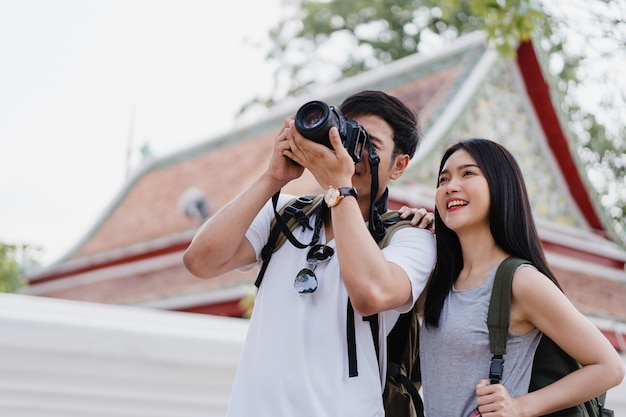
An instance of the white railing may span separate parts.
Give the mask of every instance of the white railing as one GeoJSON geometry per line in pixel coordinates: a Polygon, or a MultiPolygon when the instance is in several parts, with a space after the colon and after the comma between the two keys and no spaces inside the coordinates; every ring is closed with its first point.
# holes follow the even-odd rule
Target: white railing
{"type": "Polygon", "coordinates": [[[247,328],[247,320],[131,307],[88,303],[13,294],[0,294],[0,416],[21,417],[197,417],[224,416],[236,368],[247,328]]]}

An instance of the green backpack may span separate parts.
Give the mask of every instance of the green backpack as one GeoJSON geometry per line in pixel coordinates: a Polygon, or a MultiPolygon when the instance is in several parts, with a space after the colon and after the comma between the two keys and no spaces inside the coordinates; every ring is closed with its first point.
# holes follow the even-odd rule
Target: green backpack
{"type": "MultiPolygon", "coordinates": [[[[518,258],[510,257],[502,262],[497,270],[491,297],[487,321],[489,330],[490,348],[493,355],[489,377],[492,383],[499,383],[502,376],[504,360],[503,356],[506,352],[506,347],[510,316],[511,292],[513,276],[518,267],[522,264],[530,264],[529,262],[518,258]]],[[[546,335],[542,335],[540,342],[535,353],[530,384],[529,392],[535,391],[556,381],[568,374],[580,368],[580,364],[567,354],[546,335]]],[[[580,405],[546,415],[552,417],[614,417],[614,412],[603,407],[606,392],[580,405]]]]}
{"type": "MultiPolygon", "coordinates": [[[[383,397],[386,417],[423,417],[424,413],[422,400],[418,391],[421,385],[418,351],[419,320],[417,312],[415,308],[401,315],[387,337],[387,381],[383,397]]],[[[296,197],[275,214],[282,221],[273,220],[267,244],[263,248],[261,255],[263,262],[255,283],[256,288],[260,287],[265,271],[273,253],[288,240],[297,247],[304,248],[308,246],[295,240],[290,232],[297,227],[312,228],[309,223],[309,217],[319,206],[323,199],[323,195],[296,197]]],[[[404,227],[411,227],[409,220],[401,220],[397,211],[388,211],[381,216],[386,232],[385,236],[378,244],[381,249],[388,245],[394,232],[404,227]]],[[[354,331],[354,312],[348,299],[347,341],[349,362],[349,375],[353,377],[358,375],[354,331]]],[[[369,322],[376,351],[379,355],[378,338],[378,316],[374,315],[362,319],[369,322]]]]}

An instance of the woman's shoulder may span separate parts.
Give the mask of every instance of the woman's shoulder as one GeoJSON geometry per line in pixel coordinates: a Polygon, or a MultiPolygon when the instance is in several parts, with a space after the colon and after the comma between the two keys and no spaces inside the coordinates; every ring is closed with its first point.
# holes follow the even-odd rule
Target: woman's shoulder
{"type": "Polygon", "coordinates": [[[528,310],[538,309],[542,309],[546,303],[551,303],[558,299],[564,298],[564,294],[550,278],[531,265],[527,267],[521,267],[516,270],[512,285],[512,295],[517,304],[524,304],[528,310]]]}
{"type": "Polygon", "coordinates": [[[557,288],[555,284],[546,275],[541,272],[533,265],[529,263],[519,265],[514,274],[513,285],[513,291],[532,292],[551,286],[557,288]]]}
{"type": "Polygon", "coordinates": [[[564,295],[551,279],[534,267],[521,267],[515,272],[512,287],[511,322],[511,331],[521,334],[525,334],[534,327],[543,329],[542,321],[549,317],[553,317],[563,311],[562,309],[567,303],[564,295]]]}

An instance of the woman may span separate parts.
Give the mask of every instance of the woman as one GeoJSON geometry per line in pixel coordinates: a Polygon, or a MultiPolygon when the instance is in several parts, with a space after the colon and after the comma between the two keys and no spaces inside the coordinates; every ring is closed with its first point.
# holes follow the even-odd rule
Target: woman
{"type": "Polygon", "coordinates": [[[436,196],[435,227],[437,239],[438,258],[425,300],[424,321],[420,335],[420,354],[426,411],[427,417],[510,416],[540,416],[584,402],[620,383],[624,376],[624,366],[616,351],[602,334],[568,301],[547,265],[535,227],[521,170],[511,153],[495,142],[483,139],[471,139],[457,143],[447,149],[441,161],[436,196]],[[496,269],[501,262],[511,255],[525,259],[532,264],[518,268],[513,279],[510,323],[502,384],[490,384],[488,378],[491,357],[486,319],[496,269]],[[582,365],[581,369],[542,389],[528,393],[533,356],[541,337],[544,333],[582,365]]]}

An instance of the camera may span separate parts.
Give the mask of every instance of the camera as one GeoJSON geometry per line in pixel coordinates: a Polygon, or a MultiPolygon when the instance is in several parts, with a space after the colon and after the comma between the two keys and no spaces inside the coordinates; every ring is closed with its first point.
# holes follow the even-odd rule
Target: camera
{"type": "Polygon", "coordinates": [[[368,140],[368,135],[364,128],[355,121],[346,119],[338,108],[328,105],[322,101],[311,101],[301,106],[297,112],[295,118],[295,124],[296,128],[305,138],[324,145],[332,149],[328,135],[328,133],[331,127],[337,127],[343,145],[347,150],[355,163],[361,160],[366,141],[368,140]]]}

